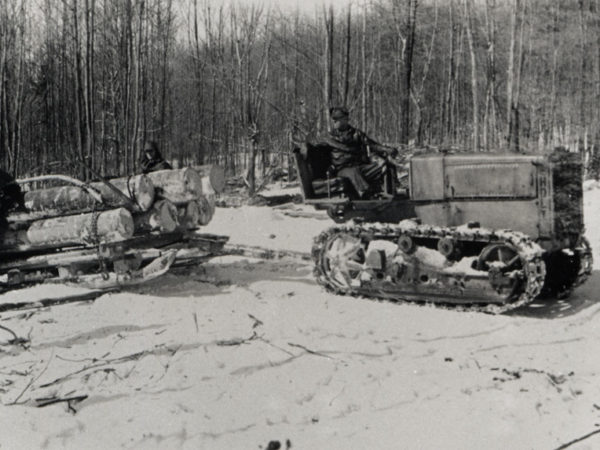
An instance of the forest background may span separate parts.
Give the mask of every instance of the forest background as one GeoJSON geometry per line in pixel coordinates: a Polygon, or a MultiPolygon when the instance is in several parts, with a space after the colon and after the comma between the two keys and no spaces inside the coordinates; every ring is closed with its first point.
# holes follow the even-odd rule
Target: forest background
{"type": "Polygon", "coordinates": [[[325,4],[311,12],[282,10],[274,6],[207,0],[3,0],[0,4],[0,165],[18,177],[46,173],[66,173],[85,179],[127,175],[139,171],[140,153],[145,140],[157,140],[165,157],[177,166],[218,163],[231,175],[244,175],[252,192],[256,179],[276,169],[292,170],[291,147],[327,129],[327,110],[330,105],[346,105],[351,112],[352,122],[378,140],[408,151],[420,146],[486,151],[546,152],[562,145],[592,161],[600,139],[600,0],[357,0],[335,7],[325,4]]]}

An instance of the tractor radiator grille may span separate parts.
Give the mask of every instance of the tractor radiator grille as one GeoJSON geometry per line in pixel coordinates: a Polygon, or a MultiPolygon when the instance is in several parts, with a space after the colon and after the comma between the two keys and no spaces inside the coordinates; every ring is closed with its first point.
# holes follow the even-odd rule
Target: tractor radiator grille
{"type": "Polygon", "coordinates": [[[569,152],[563,149],[556,149],[549,158],[553,165],[553,197],[555,217],[555,238],[561,241],[569,240],[569,246],[575,246],[583,231],[583,191],[582,187],[583,173],[583,166],[580,155],[577,153],[569,152]]]}

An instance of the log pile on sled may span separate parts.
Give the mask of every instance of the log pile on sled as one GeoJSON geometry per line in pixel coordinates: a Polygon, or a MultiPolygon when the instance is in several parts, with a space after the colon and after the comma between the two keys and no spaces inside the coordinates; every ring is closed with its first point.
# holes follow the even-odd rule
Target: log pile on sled
{"type": "Polygon", "coordinates": [[[209,223],[215,213],[215,196],[224,184],[223,170],[215,166],[200,166],[195,168],[165,170],[86,184],[65,176],[50,175],[18,180],[24,191],[25,209],[8,214],[8,229],[0,235],[0,290],[32,283],[54,281],[93,288],[113,288],[145,281],[163,274],[173,265],[198,263],[218,253],[227,241],[227,237],[202,234],[200,228],[209,223]],[[44,188],[26,190],[29,185],[45,182],[44,188]]]}

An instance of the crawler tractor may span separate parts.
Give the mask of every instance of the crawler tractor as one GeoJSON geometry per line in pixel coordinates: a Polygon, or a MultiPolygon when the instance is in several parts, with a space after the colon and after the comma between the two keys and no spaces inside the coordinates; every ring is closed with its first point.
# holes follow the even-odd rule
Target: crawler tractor
{"type": "Polygon", "coordinates": [[[346,182],[328,173],[329,149],[309,146],[304,151],[294,150],[305,202],[326,210],[338,225],[331,227],[315,238],[312,254],[317,282],[334,293],[398,300],[432,303],[491,313],[501,313],[529,303],[538,298],[564,298],[587,278],[592,268],[591,250],[584,236],[582,197],[582,164],[578,155],[559,149],[548,155],[469,153],[432,153],[413,156],[408,163],[408,185],[406,189],[397,189],[395,176],[388,176],[381,194],[370,200],[353,200],[348,196],[346,182]]]}

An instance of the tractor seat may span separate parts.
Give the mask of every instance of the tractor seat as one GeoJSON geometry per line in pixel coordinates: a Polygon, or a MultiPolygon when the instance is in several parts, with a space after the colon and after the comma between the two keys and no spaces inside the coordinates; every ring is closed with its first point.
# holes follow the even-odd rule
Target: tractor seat
{"type": "Polygon", "coordinates": [[[312,189],[315,197],[340,196],[344,194],[346,187],[346,183],[345,179],[336,177],[328,179],[316,179],[312,181],[312,189]]]}
{"type": "Polygon", "coordinates": [[[300,148],[294,148],[294,153],[303,192],[306,199],[327,198],[334,196],[341,196],[348,191],[348,180],[330,175],[331,167],[331,149],[327,146],[316,146],[307,144],[305,155],[300,148]]]}

